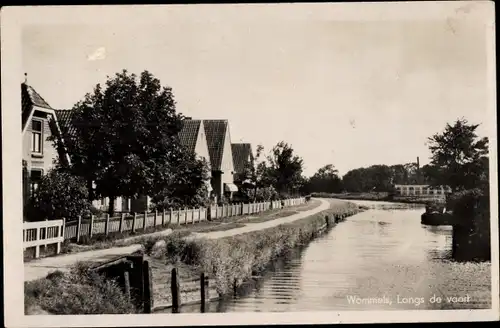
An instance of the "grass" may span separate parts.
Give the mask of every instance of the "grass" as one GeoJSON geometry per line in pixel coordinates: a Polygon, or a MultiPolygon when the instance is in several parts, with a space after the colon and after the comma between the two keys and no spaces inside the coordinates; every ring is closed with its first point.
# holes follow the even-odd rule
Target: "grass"
{"type": "Polygon", "coordinates": [[[127,314],[136,312],[134,305],[125,297],[125,295],[114,281],[105,279],[99,275],[87,271],[85,265],[78,265],[68,273],[64,273],[60,271],[53,272],[46,278],[25,282],[25,314],[127,314]]]}
{"type": "Polygon", "coordinates": [[[222,296],[232,292],[234,287],[241,286],[246,280],[261,273],[268,265],[272,261],[278,257],[283,256],[296,247],[302,246],[319,235],[321,229],[327,221],[332,227],[335,223],[334,215],[343,212],[353,213],[359,211],[359,207],[349,203],[343,203],[343,206],[336,204],[329,209],[312,216],[289,223],[262,230],[214,240],[199,239],[193,240],[186,240],[172,235],[162,238],[166,242],[160,247],[154,249],[146,244],[146,253],[153,264],[154,296],[156,304],[169,304],[171,297],[169,288],[170,284],[170,272],[173,267],[177,267],[180,272],[182,303],[199,300],[197,279],[203,271],[210,279],[209,284],[211,297],[222,296]]]}

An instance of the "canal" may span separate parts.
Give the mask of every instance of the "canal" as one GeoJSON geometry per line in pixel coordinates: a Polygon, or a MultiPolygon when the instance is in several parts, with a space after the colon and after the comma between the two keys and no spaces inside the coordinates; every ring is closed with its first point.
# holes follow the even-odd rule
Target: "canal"
{"type": "MultiPolygon", "coordinates": [[[[239,296],[209,303],[208,312],[265,312],[310,311],[380,310],[451,309],[491,309],[491,263],[457,263],[451,260],[452,227],[423,227],[419,221],[424,207],[377,202],[355,201],[371,209],[347,219],[305,247],[277,261],[265,275],[247,284],[239,296]]],[[[199,312],[199,306],[182,307],[181,312],[199,312]]]]}

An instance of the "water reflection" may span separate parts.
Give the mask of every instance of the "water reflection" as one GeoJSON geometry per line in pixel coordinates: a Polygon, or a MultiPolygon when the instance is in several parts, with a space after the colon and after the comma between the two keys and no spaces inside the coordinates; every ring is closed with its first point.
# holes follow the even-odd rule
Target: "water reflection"
{"type": "MultiPolygon", "coordinates": [[[[475,264],[469,263],[457,263],[450,261],[452,227],[427,227],[420,224],[421,208],[406,208],[402,205],[378,204],[369,204],[372,209],[349,218],[302,250],[298,250],[277,262],[262,278],[247,284],[241,296],[211,303],[207,310],[211,312],[257,312],[290,311],[422,309],[490,308],[490,263],[475,264]],[[431,299],[437,296],[443,298],[455,296],[469,296],[468,302],[452,302],[430,303],[431,299]]],[[[182,312],[199,311],[199,306],[182,309],[182,312]]]]}

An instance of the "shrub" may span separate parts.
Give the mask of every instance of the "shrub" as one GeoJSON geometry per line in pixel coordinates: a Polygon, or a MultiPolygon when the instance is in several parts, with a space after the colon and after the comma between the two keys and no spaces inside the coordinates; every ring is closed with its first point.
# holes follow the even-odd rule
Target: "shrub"
{"type": "Polygon", "coordinates": [[[276,190],[273,186],[268,186],[270,187],[265,187],[257,188],[256,190],[252,189],[251,188],[248,192],[248,196],[252,201],[254,198],[256,202],[275,200],[279,198],[278,192],[276,190]]]}
{"type": "Polygon", "coordinates": [[[81,215],[90,215],[90,204],[88,201],[88,191],[84,181],[80,178],[63,171],[55,170],[48,171],[48,174],[42,177],[35,194],[28,203],[26,208],[28,220],[32,221],[49,219],[49,220],[65,218],[69,219],[73,219],[81,215]]]}
{"type": "Polygon", "coordinates": [[[95,273],[88,272],[85,265],[78,265],[68,273],[57,271],[50,274],[45,278],[29,282],[25,282],[25,313],[30,315],[30,309],[35,308],[39,308],[52,314],[118,314],[135,313],[135,307],[113,280],[107,280],[95,273]]]}

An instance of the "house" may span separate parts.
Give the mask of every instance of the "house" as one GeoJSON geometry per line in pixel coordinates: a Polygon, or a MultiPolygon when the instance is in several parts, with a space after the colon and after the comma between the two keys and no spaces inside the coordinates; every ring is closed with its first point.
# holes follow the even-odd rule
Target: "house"
{"type": "Polygon", "coordinates": [[[209,178],[206,182],[207,188],[210,193],[213,189],[211,185],[211,171],[210,158],[204,124],[202,120],[194,120],[190,118],[186,118],[183,122],[183,127],[179,134],[180,144],[188,150],[195,153],[198,159],[203,160],[208,164],[209,170],[209,178]]]}
{"type": "MultiPolygon", "coordinates": [[[[183,120],[183,125],[181,130],[179,133],[179,140],[182,146],[188,151],[194,152],[198,159],[204,159],[210,167],[210,160],[204,124],[202,120],[198,120],[188,117],[183,120]]],[[[136,199],[132,200],[131,207],[132,211],[142,212],[150,207],[151,203],[150,197],[143,196],[136,199]]],[[[212,192],[211,179],[211,170],[210,175],[206,183],[208,191],[212,192]]]]}
{"type": "Polygon", "coordinates": [[[61,132],[55,111],[34,89],[25,82],[21,84],[22,133],[22,153],[23,175],[23,199],[24,204],[36,190],[41,177],[54,167],[56,160],[60,160],[64,164],[69,162],[69,158],[62,147],[56,147],[52,141],[46,140],[51,136],[55,135],[61,137],[61,132]]]}
{"type": "MultiPolygon", "coordinates": [[[[75,124],[73,124],[72,115],[72,110],[55,110],[55,113],[61,128],[67,135],[73,135],[76,130],[75,124]]],[[[127,198],[121,197],[116,197],[114,205],[114,212],[129,212],[131,207],[131,200],[127,198]]],[[[92,205],[97,209],[103,211],[107,211],[109,208],[109,198],[106,197],[104,198],[92,201],[92,205]]],[[[95,189],[95,183],[94,186],[95,189]]]]}
{"type": "Polygon", "coordinates": [[[235,172],[234,177],[234,181],[237,186],[245,181],[241,181],[242,176],[249,165],[253,165],[254,159],[252,151],[251,144],[249,143],[232,143],[231,145],[233,160],[233,164],[235,172]]]}
{"type": "Polygon", "coordinates": [[[238,189],[234,183],[234,172],[235,174],[233,159],[230,134],[229,124],[227,120],[203,120],[208,147],[212,175],[211,182],[213,190],[212,193],[215,201],[221,200],[223,196],[226,198],[231,199],[234,192],[238,191],[238,189]]]}
{"type": "Polygon", "coordinates": [[[428,197],[432,198],[435,197],[439,198],[444,196],[452,191],[450,187],[431,187],[427,185],[395,185],[396,196],[408,197],[406,196],[428,197]]]}

